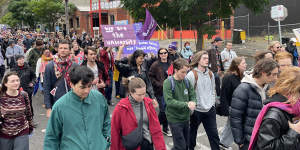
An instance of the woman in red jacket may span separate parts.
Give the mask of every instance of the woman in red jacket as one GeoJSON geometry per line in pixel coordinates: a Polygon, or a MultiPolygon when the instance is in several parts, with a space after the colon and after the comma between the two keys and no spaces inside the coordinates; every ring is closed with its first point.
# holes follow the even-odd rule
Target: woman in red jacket
{"type": "Polygon", "coordinates": [[[116,106],[114,110],[111,122],[111,150],[124,150],[128,149],[143,150],[160,150],[166,150],[166,148],[164,140],[159,121],[157,115],[153,106],[153,100],[146,97],[146,85],[144,81],[140,78],[135,77],[130,80],[128,87],[130,95],[126,98],[122,99],[116,106]]]}

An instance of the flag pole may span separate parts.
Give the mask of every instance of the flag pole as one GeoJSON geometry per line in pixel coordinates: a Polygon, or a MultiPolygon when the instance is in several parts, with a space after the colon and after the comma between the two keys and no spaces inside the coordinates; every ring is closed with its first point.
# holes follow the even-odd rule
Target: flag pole
{"type": "Polygon", "coordinates": [[[171,42],[169,38],[168,40],[168,38],[164,31],[160,26],[159,24],[156,25],[160,28],[159,29],[163,31],[163,34],[168,41],[171,42]]]}

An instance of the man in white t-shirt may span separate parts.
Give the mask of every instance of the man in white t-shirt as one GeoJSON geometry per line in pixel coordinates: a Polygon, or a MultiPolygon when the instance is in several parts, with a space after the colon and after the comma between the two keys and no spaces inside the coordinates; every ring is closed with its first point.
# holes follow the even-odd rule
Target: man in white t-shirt
{"type": "Polygon", "coordinates": [[[224,48],[224,49],[221,53],[221,57],[223,64],[225,70],[228,70],[233,59],[237,57],[236,52],[232,50],[232,44],[233,43],[230,42],[226,43],[226,48],[224,48]]]}

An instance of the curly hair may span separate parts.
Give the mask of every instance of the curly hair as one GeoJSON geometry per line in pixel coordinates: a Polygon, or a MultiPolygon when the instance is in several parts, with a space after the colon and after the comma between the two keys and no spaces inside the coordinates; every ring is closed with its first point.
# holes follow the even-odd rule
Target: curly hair
{"type": "Polygon", "coordinates": [[[300,68],[298,67],[293,66],[287,68],[280,73],[279,77],[276,82],[274,87],[270,88],[268,92],[268,94],[270,97],[278,93],[279,94],[286,96],[291,96],[299,94],[297,98],[289,98],[289,102],[292,104],[296,103],[300,95],[300,68]]]}

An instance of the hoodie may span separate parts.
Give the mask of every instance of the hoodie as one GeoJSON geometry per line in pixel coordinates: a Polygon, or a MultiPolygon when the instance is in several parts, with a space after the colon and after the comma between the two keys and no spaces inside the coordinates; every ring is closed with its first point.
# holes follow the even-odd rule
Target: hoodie
{"type": "MultiPolygon", "coordinates": [[[[200,71],[197,67],[193,69],[197,71],[198,77],[197,84],[195,88],[197,103],[196,107],[196,111],[203,112],[208,112],[215,104],[216,95],[215,86],[215,80],[213,75],[213,73],[211,79],[209,73],[209,69],[205,69],[207,70],[204,72],[200,71]]],[[[190,81],[191,85],[195,86],[195,77],[193,71],[191,71],[187,74],[186,78],[190,81]]]]}
{"type": "Polygon", "coordinates": [[[248,75],[250,74],[245,74],[245,75],[241,82],[244,83],[248,83],[258,92],[262,99],[263,102],[267,97],[266,92],[268,88],[268,84],[267,84],[263,87],[261,87],[257,84],[252,76],[252,74],[248,75]]]}

